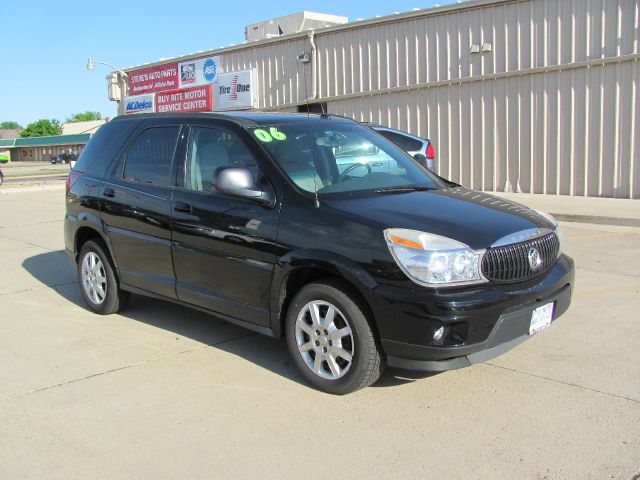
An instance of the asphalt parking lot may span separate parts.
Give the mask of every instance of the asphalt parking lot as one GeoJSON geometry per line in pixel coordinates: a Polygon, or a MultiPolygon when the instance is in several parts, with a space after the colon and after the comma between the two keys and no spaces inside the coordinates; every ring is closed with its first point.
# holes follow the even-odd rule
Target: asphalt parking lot
{"type": "Polygon", "coordinates": [[[62,249],[63,189],[0,194],[0,479],[110,479],[355,478],[540,479],[630,479],[640,472],[640,258],[640,228],[563,223],[564,250],[576,259],[577,277],[572,308],[551,327],[500,358],[465,369],[434,375],[420,375],[389,369],[375,386],[341,398],[309,389],[289,362],[284,342],[263,337],[215,318],[162,301],[136,297],[122,314],[102,318],[84,308],[73,269],[62,249]]]}

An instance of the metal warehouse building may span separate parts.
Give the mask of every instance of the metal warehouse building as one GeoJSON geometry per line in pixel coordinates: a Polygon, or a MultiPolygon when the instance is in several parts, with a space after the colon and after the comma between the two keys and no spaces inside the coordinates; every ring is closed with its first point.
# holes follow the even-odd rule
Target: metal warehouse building
{"type": "Polygon", "coordinates": [[[131,78],[142,69],[151,71],[171,62],[185,62],[215,56],[217,73],[252,71],[253,107],[263,110],[303,111],[308,100],[314,110],[326,104],[326,112],[387,125],[431,138],[438,150],[437,169],[440,174],[466,186],[480,190],[630,198],[640,198],[639,44],[640,36],[640,0],[484,0],[451,5],[294,33],[127,69],[128,83],[114,71],[111,97],[118,100],[120,88],[132,88],[131,78]]]}

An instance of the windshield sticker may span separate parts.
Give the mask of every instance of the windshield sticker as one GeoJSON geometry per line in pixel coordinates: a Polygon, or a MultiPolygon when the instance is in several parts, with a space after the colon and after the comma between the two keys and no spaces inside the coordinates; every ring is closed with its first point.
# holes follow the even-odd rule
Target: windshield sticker
{"type": "Polygon", "coordinates": [[[270,127],[268,131],[264,129],[254,129],[253,131],[256,137],[261,141],[265,143],[272,142],[274,140],[279,141],[283,141],[287,139],[286,133],[281,132],[275,127],[270,127]]]}

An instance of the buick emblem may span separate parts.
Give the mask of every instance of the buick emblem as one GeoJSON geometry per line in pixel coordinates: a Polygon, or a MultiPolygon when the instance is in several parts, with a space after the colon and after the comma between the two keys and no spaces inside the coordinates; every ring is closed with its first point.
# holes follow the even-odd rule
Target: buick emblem
{"type": "Polygon", "coordinates": [[[528,260],[531,270],[534,271],[538,270],[541,266],[542,264],[542,260],[540,255],[537,249],[532,247],[528,249],[528,260]]]}

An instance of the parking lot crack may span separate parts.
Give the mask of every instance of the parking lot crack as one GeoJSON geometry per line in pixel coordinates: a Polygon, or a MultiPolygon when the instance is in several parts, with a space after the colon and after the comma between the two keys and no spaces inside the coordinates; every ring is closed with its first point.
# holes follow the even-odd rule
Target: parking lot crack
{"type": "Polygon", "coordinates": [[[640,400],[633,398],[604,391],[570,382],[568,382],[544,376],[518,370],[502,366],[487,362],[483,362],[483,364],[493,367],[516,373],[556,383],[579,388],[580,389],[590,391],[619,399],[629,401],[640,405],[640,400]]]}
{"type": "Polygon", "coordinates": [[[36,389],[7,397],[3,400],[8,401],[38,393],[77,383],[94,378],[140,366],[150,364],[168,358],[186,354],[205,349],[222,345],[256,335],[257,334],[252,332],[247,334],[241,335],[213,343],[199,346],[174,353],[153,358],[137,362],[111,369],[91,374],[56,384],[36,389]]]}
{"type": "Polygon", "coordinates": [[[25,392],[5,398],[7,401],[50,390],[57,388],[62,387],[109,374],[125,370],[135,367],[152,363],[162,360],[166,358],[191,352],[197,350],[203,349],[208,347],[207,344],[190,349],[182,351],[169,355],[165,355],[137,362],[111,369],[87,375],[83,377],[77,378],[56,384],[40,388],[25,392]]]}
{"type": "Polygon", "coordinates": [[[76,285],[78,281],[72,281],[70,282],[66,282],[49,285],[43,285],[22,290],[15,291],[5,292],[0,293],[0,297],[5,296],[24,293],[44,288],[49,288],[54,289],[70,285],[76,285]]]}

